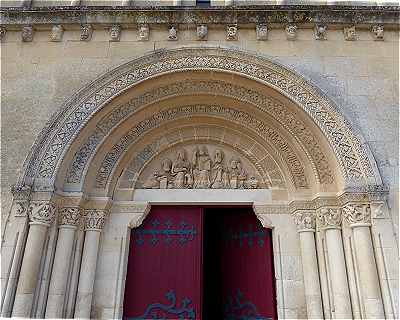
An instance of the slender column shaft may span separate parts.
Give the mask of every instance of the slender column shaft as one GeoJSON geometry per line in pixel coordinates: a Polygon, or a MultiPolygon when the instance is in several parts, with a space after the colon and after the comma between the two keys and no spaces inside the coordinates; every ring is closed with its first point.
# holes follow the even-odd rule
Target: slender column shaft
{"type": "Polygon", "coordinates": [[[33,304],[35,290],[38,279],[43,247],[46,239],[48,226],[41,224],[31,224],[29,230],[28,236],[22,263],[12,314],[13,317],[23,317],[30,318],[33,304]]]}
{"type": "Polygon", "coordinates": [[[92,300],[96,269],[100,235],[101,229],[103,228],[106,214],[106,210],[87,210],[85,228],[86,231],[80,272],[77,297],[76,301],[74,318],[90,318],[92,300]]]}
{"type": "Polygon", "coordinates": [[[344,254],[342,238],[340,229],[332,229],[326,229],[326,239],[328,255],[328,261],[331,278],[331,284],[334,307],[333,313],[335,318],[352,318],[352,313],[348,282],[344,254]]]}
{"type": "Polygon", "coordinates": [[[378,277],[376,264],[373,249],[371,236],[369,226],[353,227],[354,243],[359,270],[360,283],[363,297],[366,318],[376,318],[378,319],[385,318],[378,277]]]}
{"type": "Polygon", "coordinates": [[[43,248],[46,239],[49,226],[53,223],[56,211],[56,208],[54,204],[47,202],[31,202],[29,209],[29,216],[31,221],[26,244],[18,283],[12,314],[13,317],[31,317],[31,312],[33,308],[34,297],[35,291],[38,281],[43,248]]]}
{"type": "Polygon", "coordinates": [[[299,233],[300,241],[302,265],[303,265],[303,274],[305,290],[307,310],[307,318],[317,318],[319,319],[324,318],[322,303],[320,282],[319,278],[317,254],[316,253],[316,247],[314,234],[315,232],[315,222],[316,216],[314,211],[299,210],[294,213],[294,219],[299,233]]]}
{"type": "Polygon", "coordinates": [[[87,231],[85,236],[85,240],[82,259],[79,281],[78,290],[75,309],[75,318],[90,318],[90,314],[92,301],[93,290],[95,277],[95,273],[97,261],[98,248],[100,235],[100,231],[87,231]]]}
{"type": "Polygon", "coordinates": [[[56,251],[50,285],[46,311],[46,318],[63,318],[63,309],[66,291],[70,262],[74,241],[76,227],[72,226],[61,226],[59,229],[56,251]]]}
{"type": "Polygon", "coordinates": [[[374,253],[372,239],[370,231],[371,221],[371,215],[370,204],[358,203],[360,204],[348,204],[343,208],[345,220],[353,230],[354,245],[357,261],[362,300],[366,319],[374,318],[376,319],[385,318],[384,310],[380,287],[377,268],[374,253]]]}
{"type": "Polygon", "coordinates": [[[302,261],[303,269],[303,273],[305,289],[307,308],[307,314],[308,318],[314,318],[323,319],[323,310],[322,305],[321,292],[318,269],[316,250],[314,235],[314,231],[310,231],[304,232],[305,231],[299,233],[300,239],[302,261]]]}

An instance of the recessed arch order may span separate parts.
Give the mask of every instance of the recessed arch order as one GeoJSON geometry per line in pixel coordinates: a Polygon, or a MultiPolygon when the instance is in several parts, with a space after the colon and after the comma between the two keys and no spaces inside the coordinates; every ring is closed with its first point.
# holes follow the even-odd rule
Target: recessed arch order
{"type": "MultiPolygon", "coordinates": [[[[25,163],[19,183],[33,185],[34,190],[47,190],[69,188],[69,191],[83,191],[83,187],[108,188],[113,175],[120,176],[119,163],[129,156],[128,151],[134,149],[133,130],[139,139],[152,135],[155,129],[179,118],[198,117],[221,118],[219,126],[226,127],[234,126],[249,131],[255,140],[261,138],[269,143],[275,162],[284,161],[285,165],[276,164],[284,171],[282,175],[296,188],[334,184],[337,192],[349,187],[366,188],[371,185],[381,185],[381,179],[374,160],[362,137],[338,110],[334,102],[325,96],[321,90],[302,76],[265,57],[235,49],[204,47],[184,47],[175,49],[157,51],[129,62],[107,73],[82,89],[63,106],[53,117],[37,139],[25,163]],[[107,182],[99,184],[98,174],[90,173],[90,168],[98,170],[108,170],[107,182]],[[296,175],[302,170],[307,181],[306,185],[296,184],[296,175]]],[[[111,191],[105,189],[104,196],[111,191]]]]}

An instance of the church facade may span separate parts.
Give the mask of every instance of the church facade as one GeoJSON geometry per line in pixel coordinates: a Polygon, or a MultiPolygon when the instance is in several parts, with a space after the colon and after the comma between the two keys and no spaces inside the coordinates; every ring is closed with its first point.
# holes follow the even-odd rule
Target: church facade
{"type": "Polygon", "coordinates": [[[398,113],[399,7],[389,3],[306,3],[299,5],[265,1],[5,1],[1,4],[2,116],[2,180],[1,317],[50,318],[215,319],[398,318],[398,113]]]}

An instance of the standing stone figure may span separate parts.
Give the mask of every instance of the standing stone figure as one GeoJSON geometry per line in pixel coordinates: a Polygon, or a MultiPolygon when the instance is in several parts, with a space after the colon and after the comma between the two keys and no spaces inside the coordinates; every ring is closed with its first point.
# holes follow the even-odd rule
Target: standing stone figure
{"type": "Polygon", "coordinates": [[[229,180],[227,171],[223,163],[224,155],[223,151],[219,149],[215,149],[214,159],[214,163],[212,169],[212,171],[211,188],[218,189],[225,188],[229,188],[229,180]]]}
{"type": "Polygon", "coordinates": [[[192,160],[192,164],[194,169],[194,188],[201,189],[205,189],[210,187],[210,182],[211,160],[206,146],[202,146],[200,149],[198,147],[194,152],[192,160]]]}
{"type": "Polygon", "coordinates": [[[175,178],[174,179],[174,188],[182,189],[183,188],[191,188],[193,185],[193,177],[190,171],[190,164],[188,160],[186,158],[186,152],[183,148],[177,152],[177,157],[175,161],[172,166],[172,174],[175,178]]]}

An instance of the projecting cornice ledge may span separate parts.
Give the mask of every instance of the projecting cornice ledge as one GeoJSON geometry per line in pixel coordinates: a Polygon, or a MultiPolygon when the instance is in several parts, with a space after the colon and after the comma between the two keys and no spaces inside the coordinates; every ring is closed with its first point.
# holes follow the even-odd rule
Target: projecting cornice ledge
{"type": "Polygon", "coordinates": [[[123,6],[119,7],[99,6],[84,6],[74,7],[70,6],[25,8],[21,7],[4,7],[0,9],[1,19],[1,25],[52,24],[80,24],[84,22],[94,24],[152,24],[251,24],[264,23],[285,24],[289,23],[308,24],[322,23],[327,24],[349,24],[366,25],[370,24],[399,25],[399,6],[340,6],[332,5],[328,6],[318,5],[256,5],[247,6],[211,7],[206,8],[192,7],[145,7],[123,6]]]}

